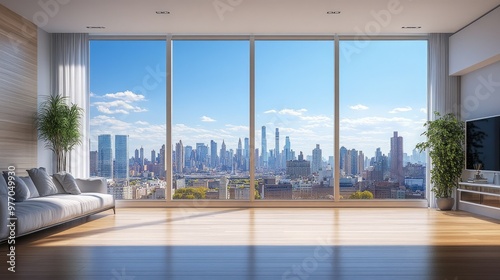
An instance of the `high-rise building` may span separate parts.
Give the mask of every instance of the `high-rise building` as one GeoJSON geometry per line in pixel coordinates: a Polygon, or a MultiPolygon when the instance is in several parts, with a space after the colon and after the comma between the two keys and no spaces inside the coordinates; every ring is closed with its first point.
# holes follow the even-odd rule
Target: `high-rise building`
{"type": "Polygon", "coordinates": [[[213,140],[211,140],[210,145],[210,167],[212,168],[216,168],[218,165],[217,148],[217,143],[213,140]]]}
{"type": "Polygon", "coordinates": [[[362,174],[365,168],[365,157],[363,152],[361,151],[359,151],[358,154],[357,166],[358,174],[362,174]]]}
{"type": "Polygon", "coordinates": [[[237,151],[236,152],[236,168],[239,169],[242,167],[243,163],[243,154],[241,138],[239,138],[237,151]]]}
{"type": "Polygon", "coordinates": [[[316,144],[316,148],[314,150],[313,148],[312,154],[311,171],[312,173],[316,173],[321,170],[322,170],[322,151],[319,144],[316,144]]]}
{"type": "Polygon", "coordinates": [[[182,143],[182,140],[180,140],[175,146],[175,171],[178,173],[182,173],[184,168],[184,147],[182,143]]]}
{"type": "Polygon", "coordinates": [[[339,155],[340,157],[339,162],[339,166],[342,171],[346,172],[346,164],[345,164],[347,153],[347,148],[343,146],[340,149],[339,155]]]}
{"type": "Polygon", "coordinates": [[[165,163],[166,153],[166,149],[165,144],[163,144],[160,150],[159,159],[159,166],[160,170],[159,176],[161,177],[165,177],[166,175],[166,167],[165,163]]]}
{"type": "Polygon", "coordinates": [[[358,166],[358,151],[354,149],[353,148],[350,152],[351,162],[351,168],[350,166],[351,173],[349,174],[353,175],[357,175],[359,173],[358,166]]]}
{"type": "Polygon", "coordinates": [[[192,167],[192,159],[191,161],[192,153],[192,146],[188,145],[184,147],[184,163],[185,167],[190,168],[192,167]]]}
{"type": "Polygon", "coordinates": [[[139,156],[139,151],[140,150],[136,149],[135,148],[134,159],[137,164],[139,164],[140,159],[139,156]]]}
{"type": "Polygon", "coordinates": [[[224,139],[221,145],[220,154],[220,164],[222,168],[224,168],[229,165],[228,164],[227,156],[226,145],[224,141],[224,139]]]}
{"type": "Polygon", "coordinates": [[[119,181],[124,180],[128,181],[129,177],[128,150],[128,135],[115,135],[115,162],[114,177],[115,181],[119,181]]]}
{"type": "Polygon", "coordinates": [[[285,139],[284,153],[283,157],[285,158],[285,161],[289,161],[293,159],[292,156],[291,149],[291,145],[289,136],[286,136],[285,139]]]}
{"type": "Polygon", "coordinates": [[[140,163],[139,163],[141,167],[144,166],[144,149],[141,145],[140,152],[140,163]]]}
{"type": "Polygon", "coordinates": [[[261,164],[264,168],[268,166],[268,159],[267,148],[267,144],[266,127],[264,126],[262,126],[261,147],[261,164]]]}
{"type": "Polygon", "coordinates": [[[206,162],[208,154],[208,146],[207,146],[203,143],[196,143],[196,161],[198,166],[202,166],[206,164],[208,162],[206,162]]]}
{"type": "Polygon", "coordinates": [[[110,179],[112,179],[113,173],[113,159],[111,141],[111,135],[109,134],[98,135],[98,176],[110,179]]]}
{"type": "Polygon", "coordinates": [[[395,131],[393,136],[391,139],[390,165],[390,176],[393,181],[397,182],[401,185],[405,184],[404,183],[403,162],[403,137],[399,136],[397,131],[395,131]]]}
{"type": "Polygon", "coordinates": [[[275,165],[276,169],[279,169],[280,167],[280,160],[279,143],[279,128],[276,128],[275,133],[275,148],[274,152],[275,156],[275,165]]]}
{"type": "Polygon", "coordinates": [[[250,138],[246,137],[244,139],[244,160],[243,158],[244,164],[244,170],[247,171],[249,170],[250,154],[249,139],[250,138]]]}
{"type": "Polygon", "coordinates": [[[156,153],[154,149],[151,151],[151,155],[150,162],[154,164],[156,163],[156,153]]]}
{"type": "Polygon", "coordinates": [[[90,155],[89,159],[90,159],[89,167],[90,175],[91,177],[96,176],[98,176],[98,151],[90,151],[90,155]]]}

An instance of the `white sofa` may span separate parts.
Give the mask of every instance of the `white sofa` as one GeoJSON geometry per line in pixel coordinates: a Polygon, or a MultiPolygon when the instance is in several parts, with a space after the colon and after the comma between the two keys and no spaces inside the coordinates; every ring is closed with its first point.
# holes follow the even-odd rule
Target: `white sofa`
{"type": "MultiPolygon", "coordinates": [[[[37,231],[97,213],[103,211],[112,209],[115,213],[115,202],[112,195],[107,194],[107,184],[105,179],[99,178],[92,178],[90,179],[75,179],[81,194],[76,194],[59,193],[51,195],[31,198],[21,202],[15,202],[13,206],[15,209],[13,213],[17,219],[15,229],[16,237],[22,236],[37,231]]],[[[8,208],[8,187],[4,177],[0,175],[0,243],[6,242],[12,233],[7,225],[12,221],[8,208]]]]}

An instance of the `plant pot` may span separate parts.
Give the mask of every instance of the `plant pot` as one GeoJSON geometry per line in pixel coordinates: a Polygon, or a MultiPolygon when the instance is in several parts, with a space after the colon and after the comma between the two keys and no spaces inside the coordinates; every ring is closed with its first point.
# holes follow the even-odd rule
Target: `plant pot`
{"type": "Polygon", "coordinates": [[[452,209],[454,205],[455,199],[453,198],[436,198],[436,204],[438,209],[442,211],[448,211],[452,209]]]}

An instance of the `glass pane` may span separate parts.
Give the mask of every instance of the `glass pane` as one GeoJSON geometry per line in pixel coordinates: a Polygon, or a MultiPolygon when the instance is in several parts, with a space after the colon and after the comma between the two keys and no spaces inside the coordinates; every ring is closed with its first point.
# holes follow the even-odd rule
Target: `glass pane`
{"type": "Polygon", "coordinates": [[[260,199],[268,200],[333,199],[333,140],[334,124],[333,120],[334,72],[334,41],[256,41],[255,45],[256,127],[256,136],[255,143],[257,158],[256,180],[260,199]]]}
{"type": "Polygon", "coordinates": [[[165,199],[165,162],[164,157],[166,128],[165,124],[166,108],[166,42],[162,40],[136,40],[132,41],[116,40],[92,40],[90,44],[90,118],[91,134],[90,175],[108,178],[108,192],[114,195],[116,199],[165,199]]]}
{"type": "Polygon", "coordinates": [[[172,162],[173,174],[172,191],[174,199],[249,199],[249,171],[250,167],[249,142],[249,41],[225,41],[173,41],[173,114],[172,139],[173,151],[172,162]]]}
{"type": "Polygon", "coordinates": [[[427,118],[427,41],[420,40],[388,41],[340,41],[340,165],[340,196],[344,199],[424,199],[426,191],[426,155],[416,152],[415,144],[424,140],[421,134],[424,130],[423,125],[427,118]]]}

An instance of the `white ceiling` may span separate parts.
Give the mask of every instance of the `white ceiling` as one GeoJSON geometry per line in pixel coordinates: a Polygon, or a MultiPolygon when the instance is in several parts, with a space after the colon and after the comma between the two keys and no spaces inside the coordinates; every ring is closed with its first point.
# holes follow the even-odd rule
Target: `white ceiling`
{"type": "Polygon", "coordinates": [[[391,34],[454,33],[500,4],[500,0],[38,0],[0,0],[0,3],[33,22],[46,31],[52,33],[69,32],[99,34],[188,34],[274,34],[343,34],[360,35],[364,33],[375,34],[391,34]],[[88,29],[87,26],[104,26],[105,30],[88,29]],[[402,26],[420,26],[420,29],[403,29],[402,26]],[[157,15],[156,11],[170,11],[168,15],[157,15]],[[339,11],[342,13],[329,15],[326,11],[339,11]],[[44,7],[41,3],[47,3],[44,7]]]}

